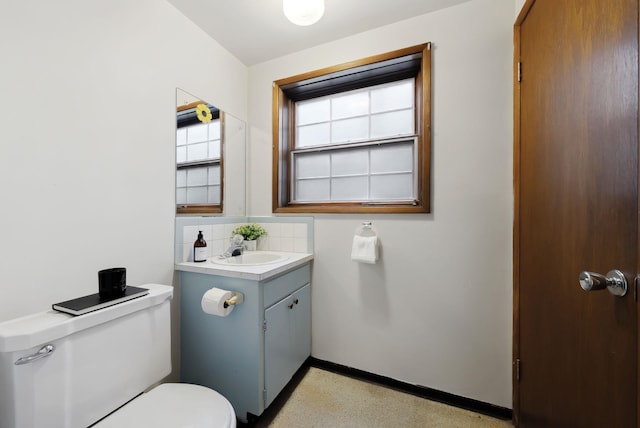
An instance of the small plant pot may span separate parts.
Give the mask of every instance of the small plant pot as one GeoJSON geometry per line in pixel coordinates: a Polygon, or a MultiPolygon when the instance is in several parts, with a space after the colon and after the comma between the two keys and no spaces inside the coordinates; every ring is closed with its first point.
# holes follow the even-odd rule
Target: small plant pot
{"type": "Polygon", "coordinates": [[[257,240],[245,240],[243,243],[245,250],[250,251],[256,251],[257,249],[257,240]]]}

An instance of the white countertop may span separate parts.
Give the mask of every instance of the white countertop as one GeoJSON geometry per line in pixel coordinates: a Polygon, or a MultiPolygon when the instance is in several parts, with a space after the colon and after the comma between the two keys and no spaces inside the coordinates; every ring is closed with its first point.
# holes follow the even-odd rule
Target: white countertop
{"type": "Polygon", "coordinates": [[[288,257],[285,260],[278,262],[263,265],[249,266],[235,266],[216,264],[210,261],[196,263],[194,262],[184,262],[175,264],[175,269],[181,271],[223,276],[260,281],[268,279],[279,274],[298,267],[314,259],[312,253],[296,253],[290,252],[268,251],[288,257]]]}

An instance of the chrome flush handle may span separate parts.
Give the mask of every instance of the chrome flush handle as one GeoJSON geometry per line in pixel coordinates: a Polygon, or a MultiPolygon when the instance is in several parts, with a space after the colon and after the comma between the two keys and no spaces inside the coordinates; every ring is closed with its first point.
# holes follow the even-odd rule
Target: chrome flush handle
{"type": "Polygon", "coordinates": [[[579,282],[583,290],[588,291],[600,290],[606,288],[608,289],[611,294],[620,297],[624,296],[627,292],[628,288],[628,284],[624,275],[620,270],[613,270],[608,272],[606,276],[597,273],[585,271],[581,272],[579,276],[579,282]]]}
{"type": "Polygon", "coordinates": [[[32,355],[26,357],[22,357],[15,361],[14,365],[21,365],[30,363],[40,359],[46,357],[50,356],[55,350],[55,345],[49,344],[44,346],[36,353],[32,355]]]}

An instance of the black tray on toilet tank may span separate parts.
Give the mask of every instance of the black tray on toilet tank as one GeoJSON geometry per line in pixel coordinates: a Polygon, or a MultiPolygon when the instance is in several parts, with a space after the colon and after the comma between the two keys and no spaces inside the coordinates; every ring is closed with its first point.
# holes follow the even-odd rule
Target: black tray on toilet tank
{"type": "Polygon", "coordinates": [[[52,309],[74,315],[80,315],[88,313],[146,295],[149,291],[148,289],[139,287],[127,286],[123,295],[112,297],[101,297],[99,293],[94,294],[58,303],[52,304],[52,309]]]}

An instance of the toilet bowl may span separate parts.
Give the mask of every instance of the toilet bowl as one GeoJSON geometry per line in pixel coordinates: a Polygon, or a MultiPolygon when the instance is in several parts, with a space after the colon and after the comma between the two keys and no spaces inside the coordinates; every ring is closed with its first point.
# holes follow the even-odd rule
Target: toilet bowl
{"type": "Polygon", "coordinates": [[[164,383],[151,388],[171,373],[170,302],[174,288],[165,285],[148,284],[140,286],[149,290],[147,295],[78,316],[74,316],[52,310],[0,323],[0,427],[38,428],[42,427],[73,428],[93,427],[144,428],[211,427],[236,428],[236,416],[233,408],[226,398],[212,389],[192,384],[164,383]]]}
{"type": "Polygon", "coordinates": [[[165,383],[140,396],[96,424],[91,428],[118,428],[131,427],[139,428],[218,427],[232,428],[236,427],[235,413],[230,403],[222,395],[211,389],[197,385],[165,383]]]}

